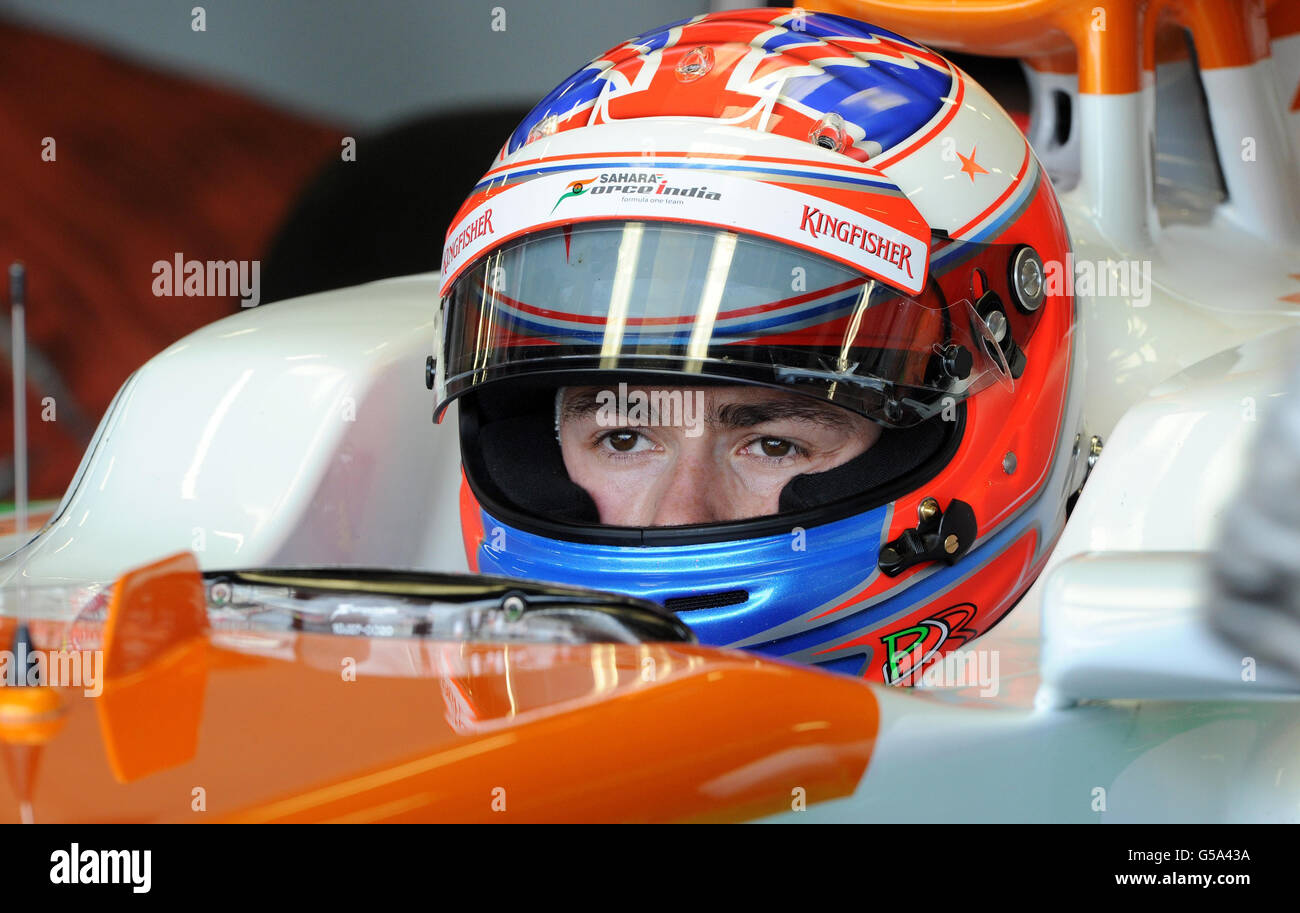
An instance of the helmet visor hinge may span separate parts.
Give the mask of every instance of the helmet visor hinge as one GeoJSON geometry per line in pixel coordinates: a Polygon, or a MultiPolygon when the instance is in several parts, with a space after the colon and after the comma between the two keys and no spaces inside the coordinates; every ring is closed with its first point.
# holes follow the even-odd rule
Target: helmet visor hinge
{"type": "Polygon", "coordinates": [[[918,526],[907,530],[881,548],[878,561],[880,571],[890,577],[896,576],[908,568],[921,563],[937,561],[953,564],[968,551],[976,538],[977,526],[973,508],[966,502],[955,499],[950,502],[946,510],[940,510],[936,498],[925,498],[918,509],[918,526]]]}
{"type": "Polygon", "coordinates": [[[986,326],[999,347],[1013,378],[1018,379],[1022,376],[1026,365],[1026,356],[1013,337],[1005,308],[1000,297],[994,290],[987,290],[978,300],[975,305],[975,311],[986,326]]]}

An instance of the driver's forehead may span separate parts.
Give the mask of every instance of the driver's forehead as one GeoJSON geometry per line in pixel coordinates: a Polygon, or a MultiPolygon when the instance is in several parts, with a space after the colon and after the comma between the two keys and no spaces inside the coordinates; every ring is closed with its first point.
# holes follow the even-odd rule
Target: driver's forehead
{"type": "Polygon", "coordinates": [[[808,399],[796,394],[746,385],[692,387],[688,385],[660,384],[618,383],[617,384],[565,387],[563,393],[565,401],[581,402],[586,401],[601,402],[609,396],[630,395],[634,393],[646,394],[651,398],[678,393],[695,397],[702,397],[708,402],[794,401],[808,399]]]}
{"type": "Polygon", "coordinates": [[[704,413],[704,418],[713,423],[747,426],[769,421],[809,422],[824,426],[851,428],[863,420],[841,407],[793,393],[747,385],[692,387],[686,385],[627,384],[567,387],[562,390],[561,419],[576,420],[597,415],[603,410],[636,400],[642,401],[650,408],[678,406],[689,408],[697,403],[704,413]]]}

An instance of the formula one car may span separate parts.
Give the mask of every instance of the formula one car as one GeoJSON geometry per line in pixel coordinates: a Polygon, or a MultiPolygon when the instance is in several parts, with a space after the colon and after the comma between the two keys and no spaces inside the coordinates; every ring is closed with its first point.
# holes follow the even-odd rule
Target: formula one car
{"type": "MultiPolygon", "coordinates": [[[[989,498],[1009,479],[1070,509],[1058,538],[1053,509],[1016,528],[981,515],[969,538],[953,505],[902,504],[875,520],[880,570],[843,604],[856,610],[896,576],[913,586],[907,605],[837,631],[832,663],[795,635],[743,636],[724,622],[746,606],[664,586],[624,596],[605,545],[567,581],[532,575],[518,553],[493,543],[493,508],[462,476],[463,423],[428,421],[434,405],[420,377],[462,270],[484,291],[502,280],[468,265],[490,228],[476,196],[449,231],[445,275],[415,275],[253,308],[179,340],[133,374],[109,408],[64,499],[34,537],[15,534],[0,568],[0,639],[14,643],[0,696],[0,736],[7,763],[0,808],[11,820],[60,821],[1297,821],[1300,680],[1270,621],[1268,564],[1300,565],[1270,501],[1295,503],[1295,493],[1251,494],[1256,434],[1281,454],[1300,436],[1275,431],[1298,392],[1286,380],[1300,350],[1300,12],[1293,4],[1044,0],[956,5],[938,0],[824,0],[816,9],[721,13],[644,34],[606,55],[585,103],[595,111],[645,88],[626,68],[657,69],[669,50],[702,35],[670,70],[683,87],[735,63],[709,29],[752,29],[757,65],[847,33],[870,66],[922,70],[942,84],[944,103],[898,137],[876,141],[808,94],[763,101],[788,124],[807,117],[809,186],[833,185],[835,168],[870,167],[885,208],[915,204],[926,232],[914,262],[938,264],[962,231],[940,228],[924,194],[889,169],[898,148],[925,148],[952,167],[952,200],[990,177],[989,220],[1008,209],[1039,166],[1053,183],[1072,247],[1063,260],[1074,322],[1062,330],[1073,396],[1052,413],[1052,458],[1034,464],[1032,443],[996,453],[989,498]],[[1022,58],[1032,97],[1022,171],[1008,174],[990,148],[943,145],[952,118],[1005,116],[958,67],[910,40],[943,49],[1022,58]],[[1027,543],[994,615],[973,629],[944,567],[1006,550],[1013,533],[1027,543]],[[1216,621],[1209,610],[1247,604],[1260,612],[1216,621]]],[[[567,126],[555,107],[584,92],[583,71],[539,106],[476,194],[508,193],[533,147],[563,151],[567,126]]],[[[994,321],[986,308],[966,346],[1015,375],[1017,350],[1003,343],[1031,320],[1029,304],[994,321]]],[[[900,234],[884,265],[852,264],[902,286],[909,240],[900,234]]],[[[917,383],[910,399],[886,400],[879,416],[943,407],[917,383]]],[[[816,564],[780,591],[822,606],[816,564]]],[[[1003,296],[1025,298],[1036,267],[1018,257],[1003,296]]],[[[683,203],[685,212],[746,178],[721,177],[683,203]]],[[[864,87],[879,112],[921,103],[864,87]]],[[[555,185],[588,206],[588,185],[569,173],[555,185]]],[[[446,387],[445,348],[432,360],[428,388],[446,387]]],[[[953,355],[952,379],[980,371],[953,355]]],[[[641,150],[657,167],[673,154],[641,150]]]]}

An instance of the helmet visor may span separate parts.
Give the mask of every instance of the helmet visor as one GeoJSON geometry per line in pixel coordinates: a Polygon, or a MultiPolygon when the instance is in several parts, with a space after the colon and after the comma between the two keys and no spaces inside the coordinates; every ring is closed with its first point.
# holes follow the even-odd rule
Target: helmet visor
{"type": "Polygon", "coordinates": [[[458,277],[442,300],[438,323],[435,418],[439,419],[450,401],[477,386],[526,374],[556,376],[594,372],[671,374],[681,383],[734,380],[786,389],[841,405],[890,427],[909,427],[995,382],[1012,383],[999,346],[966,297],[951,302],[933,280],[921,295],[911,295],[815,253],[775,241],[724,230],[660,221],[603,221],[562,227],[525,237],[487,253],[458,277]]]}

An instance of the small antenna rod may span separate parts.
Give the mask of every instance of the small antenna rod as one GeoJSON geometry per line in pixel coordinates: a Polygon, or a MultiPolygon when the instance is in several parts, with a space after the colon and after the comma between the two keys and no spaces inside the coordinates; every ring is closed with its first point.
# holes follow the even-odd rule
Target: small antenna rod
{"type": "Polygon", "coordinates": [[[11,305],[12,351],[14,431],[14,479],[15,533],[26,532],[28,509],[26,414],[25,315],[25,266],[19,261],[14,261],[9,268],[9,285],[11,305]]]}

